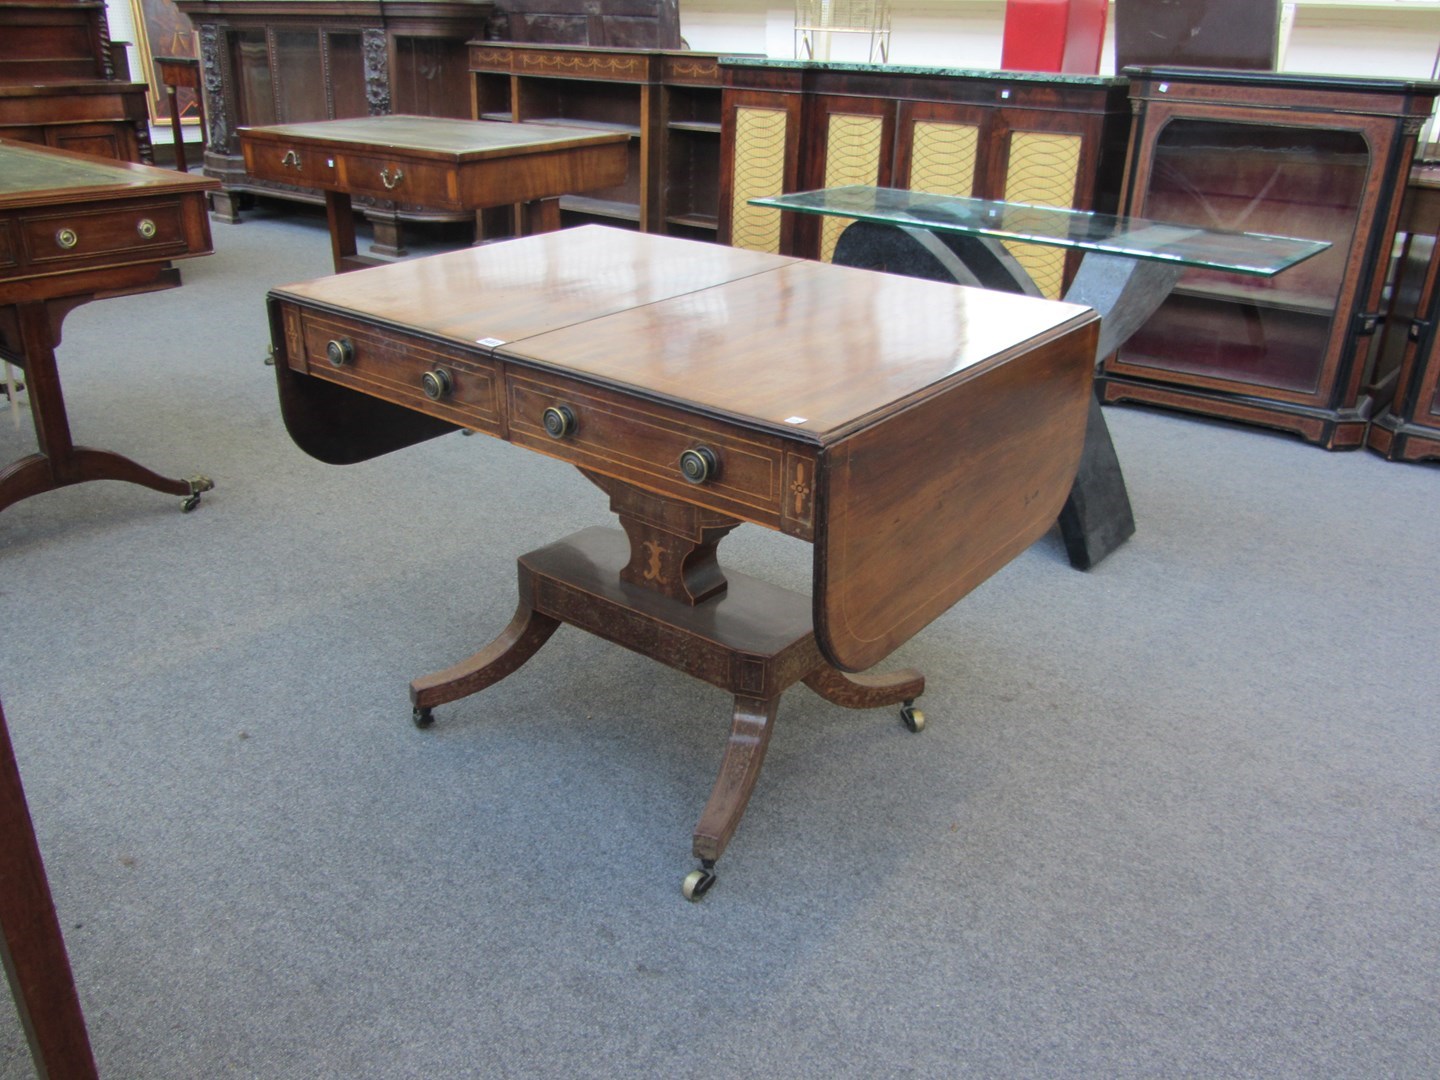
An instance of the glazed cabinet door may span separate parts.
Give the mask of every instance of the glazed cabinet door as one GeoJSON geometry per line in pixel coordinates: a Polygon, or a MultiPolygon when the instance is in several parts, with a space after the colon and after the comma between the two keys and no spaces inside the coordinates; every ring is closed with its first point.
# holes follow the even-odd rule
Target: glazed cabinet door
{"type": "Polygon", "coordinates": [[[1331,249],[1275,277],[1266,279],[1214,271],[1190,270],[1157,313],[1106,366],[1117,374],[1325,410],[1343,407],[1356,360],[1369,348],[1373,320],[1363,315],[1375,260],[1366,256],[1389,200],[1379,191],[1395,137],[1395,124],[1382,119],[1291,112],[1267,122],[1182,110],[1154,110],[1134,158],[1132,212],[1143,217],[1177,223],[1330,241],[1331,249]]]}

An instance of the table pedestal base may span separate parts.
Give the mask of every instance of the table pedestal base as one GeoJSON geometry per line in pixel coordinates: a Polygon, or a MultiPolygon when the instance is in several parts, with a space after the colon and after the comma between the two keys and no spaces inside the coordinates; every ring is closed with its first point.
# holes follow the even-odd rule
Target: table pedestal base
{"type": "Polygon", "coordinates": [[[432,707],[472,694],[504,678],[533,656],[563,621],[722,688],[734,695],[731,729],[715,785],[693,834],[693,852],[703,865],[686,879],[684,895],[697,900],[715,880],[714,867],[738,825],[761,769],[782,692],[801,681],[828,701],[851,709],[903,704],[902,719],[916,732],[923,726],[923,716],[911,703],[924,691],[924,676],[910,668],[879,676],[850,676],[829,664],[819,653],[812,630],[810,598],[731,571],[719,590],[698,604],[622,578],[633,564],[631,538],[624,532],[597,526],[519,558],[519,605],[511,623],[494,642],[462,663],[410,683],[415,722],[424,728],[432,722],[432,707]]]}
{"type": "Polygon", "coordinates": [[[202,492],[213,489],[213,481],[201,475],[186,479],[165,477],[117,453],[73,445],[54,351],[59,342],[59,324],[70,307],[89,297],[51,301],[27,301],[14,305],[13,329],[18,340],[3,352],[25,370],[39,451],[15,461],[0,471],[0,510],[33,495],[92,480],[115,480],[135,484],[168,494],[182,496],[182,510],[189,511],[199,504],[202,492]]]}

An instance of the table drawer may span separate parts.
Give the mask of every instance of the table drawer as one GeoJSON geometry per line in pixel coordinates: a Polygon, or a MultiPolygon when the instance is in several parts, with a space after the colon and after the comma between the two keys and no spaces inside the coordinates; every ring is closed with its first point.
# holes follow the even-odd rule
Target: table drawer
{"type": "Polygon", "coordinates": [[[547,374],[511,367],[505,372],[510,441],[652,490],[788,532],[804,535],[811,519],[809,482],[799,503],[792,498],[786,472],[800,467],[801,475],[813,479],[813,451],[807,447],[791,447],[783,440],[720,421],[547,374]],[[694,483],[682,473],[681,456],[706,451],[713,456],[712,474],[694,483]],[[558,409],[570,427],[557,437],[546,429],[546,411],[558,409]]]}
{"type": "MultiPolygon", "coordinates": [[[[289,356],[291,367],[468,428],[499,436],[502,432],[496,365],[483,358],[463,354],[433,342],[392,332],[379,333],[341,319],[304,311],[301,315],[303,356],[289,356]]],[[[287,339],[294,314],[286,312],[287,339]]]]}
{"type": "Polygon", "coordinates": [[[241,142],[246,170],[254,178],[297,185],[333,186],[339,171],[337,166],[338,156],[332,152],[280,142],[248,140],[241,142]]]}
{"type": "Polygon", "coordinates": [[[347,153],[339,156],[340,182],[346,191],[354,195],[367,195],[436,209],[455,210],[468,209],[459,199],[456,168],[444,165],[373,155],[347,153]]]}
{"type": "Polygon", "coordinates": [[[188,246],[181,209],[177,201],[161,202],[132,202],[96,209],[69,209],[23,216],[20,222],[21,245],[27,262],[37,270],[87,261],[120,253],[146,258],[186,253],[188,246]]]}

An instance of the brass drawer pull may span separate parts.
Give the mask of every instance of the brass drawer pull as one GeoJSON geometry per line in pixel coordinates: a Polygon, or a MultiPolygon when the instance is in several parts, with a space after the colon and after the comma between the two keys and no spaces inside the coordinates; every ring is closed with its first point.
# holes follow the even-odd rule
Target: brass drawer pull
{"type": "Polygon", "coordinates": [[[71,228],[66,227],[58,230],[56,234],[56,242],[60,248],[68,250],[75,248],[78,243],[78,234],[71,228]]]}
{"type": "Polygon", "coordinates": [[[707,447],[702,446],[684,451],[680,456],[679,461],[680,470],[685,479],[692,484],[702,484],[714,479],[718,472],[719,462],[715,453],[707,447]]]}
{"type": "Polygon", "coordinates": [[[436,368],[425,373],[422,377],[422,388],[427,396],[433,400],[439,401],[449,396],[453,390],[453,382],[450,373],[442,368],[436,368]]]}
{"type": "Polygon", "coordinates": [[[398,166],[392,179],[387,169],[383,168],[380,172],[380,178],[384,187],[388,190],[393,190],[403,179],[405,174],[398,166]]]}
{"type": "Polygon", "coordinates": [[[353,361],[354,355],[353,344],[347,339],[331,339],[326,346],[326,354],[330,363],[336,367],[340,367],[353,361]]]}
{"type": "Polygon", "coordinates": [[[556,439],[566,438],[574,434],[577,428],[577,421],[574,413],[568,406],[560,405],[547,408],[542,415],[542,422],[547,434],[556,439]]]}
{"type": "Polygon", "coordinates": [[[146,218],[140,220],[137,225],[137,233],[143,239],[149,240],[154,238],[157,234],[157,227],[153,220],[146,218]]]}
{"type": "Polygon", "coordinates": [[[292,149],[286,152],[281,162],[282,167],[287,167],[292,166],[299,172],[302,168],[302,163],[296,150],[292,149]]]}

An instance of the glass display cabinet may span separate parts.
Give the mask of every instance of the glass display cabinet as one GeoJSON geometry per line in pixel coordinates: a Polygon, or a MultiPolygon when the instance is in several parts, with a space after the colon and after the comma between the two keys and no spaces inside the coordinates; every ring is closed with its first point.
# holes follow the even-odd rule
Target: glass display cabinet
{"type": "Polygon", "coordinates": [[[1377,358],[1377,383],[1384,389],[1387,403],[1368,429],[1367,446],[1391,460],[1415,461],[1440,459],[1440,330],[1440,189],[1440,162],[1426,162],[1412,170],[1401,225],[1402,239],[1390,288],[1390,304],[1377,358]]]}
{"type": "Polygon", "coordinates": [[[1440,90],[1436,83],[1156,67],[1128,69],[1135,110],[1124,197],[1126,213],[1176,223],[1328,241],[1330,250],[1273,279],[1255,280],[1216,270],[1192,270],[1183,277],[1164,306],[1100,367],[1104,401],[1140,401],[1286,430],[1331,450],[1361,446],[1376,405],[1372,355],[1391,243],[1418,132],[1440,90]]]}

